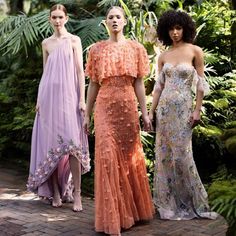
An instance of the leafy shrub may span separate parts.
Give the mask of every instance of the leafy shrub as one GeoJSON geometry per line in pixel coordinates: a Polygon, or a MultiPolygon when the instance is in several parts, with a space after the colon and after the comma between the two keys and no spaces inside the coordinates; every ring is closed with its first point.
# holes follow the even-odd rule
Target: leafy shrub
{"type": "Polygon", "coordinates": [[[230,227],[229,230],[229,234],[233,236],[234,235],[235,236],[236,231],[236,180],[235,175],[229,174],[229,173],[225,167],[223,166],[216,174],[212,175],[213,181],[208,190],[209,200],[209,202],[213,210],[217,212],[223,216],[227,221],[230,227]]]}

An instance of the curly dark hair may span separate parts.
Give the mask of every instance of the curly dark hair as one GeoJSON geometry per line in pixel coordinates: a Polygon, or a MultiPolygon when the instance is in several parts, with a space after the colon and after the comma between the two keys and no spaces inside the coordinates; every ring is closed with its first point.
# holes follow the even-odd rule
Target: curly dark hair
{"type": "Polygon", "coordinates": [[[172,41],[169,35],[169,30],[175,26],[178,25],[182,27],[183,27],[183,41],[189,43],[193,43],[196,33],[196,29],[195,24],[191,17],[186,13],[181,11],[171,10],[167,10],[169,11],[164,12],[162,16],[160,18],[158,22],[157,28],[157,32],[158,38],[164,45],[168,46],[172,44],[172,41]]]}

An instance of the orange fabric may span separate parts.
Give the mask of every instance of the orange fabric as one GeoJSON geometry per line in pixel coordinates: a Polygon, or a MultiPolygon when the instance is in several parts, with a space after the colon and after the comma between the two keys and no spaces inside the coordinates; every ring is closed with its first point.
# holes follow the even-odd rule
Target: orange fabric
{"type": "Polygon", "coordinates": [[[130,40],[123,44],[116,44],[106,41],[95,44],[89,54],[89,58],[86,71],[90,75],[92,80],[101,84],[96,102],[94,119],[95,123],[95,227],[96,231],[111,234],[118,234],[122,228],[126,229],[134,225],[135,221],[152,219],[154,211],[149,184],[147,176],[143,150],[140,138],[140,131],[137,104],[133,85],[135,78],[133,77],[142,76],[148,73],[148,59],[147,54],[143,46],[130,40]]]}
{"type": "Polygon", "coordinates": [[[122,75],[130,76],[136,78],[141,78],[149,73],[149,69],[148,56],[146,50],[143,45],[135,41],[131,40],[127,40],[124,42],[118,43],[114,42],[104,41],[99,42],[92,46],[89,53],[85,72],[87,76],[95,82],[102,83],[103,79],[113,76],[124,76],[122,75]]]}

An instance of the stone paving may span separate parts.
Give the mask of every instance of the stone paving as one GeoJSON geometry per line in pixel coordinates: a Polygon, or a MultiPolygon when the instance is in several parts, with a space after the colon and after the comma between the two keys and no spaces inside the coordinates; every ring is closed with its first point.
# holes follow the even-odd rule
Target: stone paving
{"type": "MultiPolygon", "coordinates": [[[[94,233],[94,202],[92,198],[83,196],[82,202],[83,204],[83,212],[76,213],[71,210],[73,204],[69,203],[63,204],[62,208],[54,208],[40,201],[34,194],[30,193],[25,190],[26,177],[17,171],[0,168],[0,236],[18,236],[22,235],[27,236],[45,235],[70,236],[101,236],[106,234],[94,233]]],[[[173,221],[161,220],[156,217],[153,221],[138,224],[126,231],[122,232],[122,236],[225,236],[228,227],[224,218],[220,217],[215,220],[207,220],[207,219],[184,221],[173,221]]]]}

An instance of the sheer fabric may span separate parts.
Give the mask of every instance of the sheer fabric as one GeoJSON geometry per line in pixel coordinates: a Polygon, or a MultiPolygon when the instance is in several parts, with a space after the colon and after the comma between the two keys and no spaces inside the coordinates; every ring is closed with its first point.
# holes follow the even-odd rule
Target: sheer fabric
{"type": "Polygon", "coordinates": [[[181,220],[186,220],[198,217],[217,218],[216,212],[210,212],[207,199],[207,194],[198,174],[192,152],[192,129],[189,120],[192,113],[192,93],[191,89],[194,81],[198,89],[206,90],[204,86],[202,86],[203,82],[199,82],[202,78],[198,77],[193,66],[186,64],[178,64],[177,66],[167,63],[163,67],[158,82],[156,82],[155,89],[160,89],[161,84],[165,86],[161,94],[157,109],[156,132],[156,160],[154,184],[154,202],[162,219],[181,220]]]}
{"type": "Polygon", "coordinates": [[[79,101],[79,85],[74,60],[74,56],[70,36],[63,39],[61,43],[54,51],[49,54],[39,86],[38,97],[39,112],[36,115],[32,135],[31,157],[30,166],[30,172],[27,185],[28,189],[36,193],[40,196],[51,198],[53,195],[52,183],[50,177],[57,167],[58,181],[62,198],[72,199],[73,185],[71,179],[71,173],[69,165],[69,154],[78,159],[82,167],[82,173],[87,173],[90,169],[90,163],[87,138],[82,127],[83,121],[83,117],[78,107],[79,101]]]}

